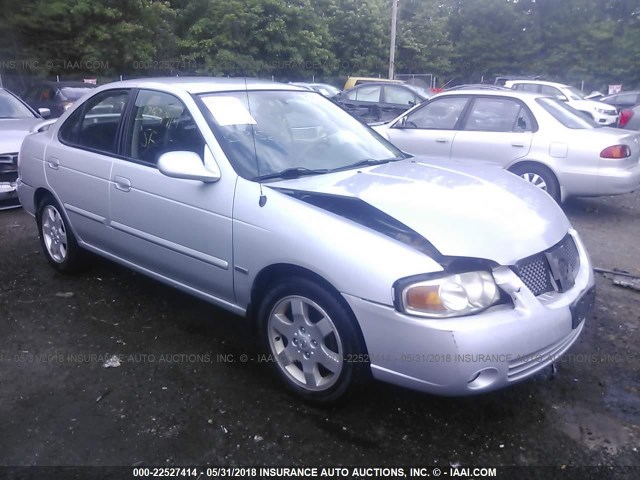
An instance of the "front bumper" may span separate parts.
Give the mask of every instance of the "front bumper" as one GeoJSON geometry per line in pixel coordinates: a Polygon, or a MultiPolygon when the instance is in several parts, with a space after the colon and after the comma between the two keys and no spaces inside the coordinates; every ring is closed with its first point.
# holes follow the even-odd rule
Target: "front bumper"
{"type": "Polygon", "coordinates": [[[13,153],[8,154],[0,154],[0,210],[3,210],[11,208],[16,208],[20,206],[16,186],[16,182],[18,177],[17,164],[17,154],[13,153]]]}
{"type": "Polygon", "coordinates": [[[592,268],[587,254],[577,235],[572,231],[580,256],[581,266],[572,288],[563,293],[552,292],[535,297],[518,276],[510,268],[502,267],[493,272],[496,281],[512,298],[514,306],[500,305],[474,316],[439,320],[418,318],[399,313],[392,307],[371,302],[352,296],[344,295],[359,322],[368,350],[368,357],[374,378],[416,390],[442,395],[469,395],[502,388],[530,377],[556,360],[577,340],[585,325],[582,317],[574,329],[572,323],[572,309],[578,300],[592,290],[594,283],[592,268]]]}
{"type": "Polygon", "coordinates": [[[16,181],[14,180],[6,179],[0,176],[0,210],[4,210],[9,209],[16,208],[20,207],[17,191],[16,181]]]}
{"type": "Polygon", "coordinates": [[[599,124],[605,126],[616,126],[619,120],[619,114],[610,114],[602,113],[596,112],[598,113],[594,113],[594,120],[599,124]]]}

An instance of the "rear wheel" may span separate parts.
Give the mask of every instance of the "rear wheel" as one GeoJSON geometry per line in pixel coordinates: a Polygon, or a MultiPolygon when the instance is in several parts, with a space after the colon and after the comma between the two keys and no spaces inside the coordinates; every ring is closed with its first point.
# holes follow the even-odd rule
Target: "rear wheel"
{"type": "Polygon", "coordinates": [[[37,211],[36,217],[40,238],[41,247],[50,264],[57,270],[64,273],[70,273],[79,270],[82,265],[82,251],[78,245],[75,237],[61,208],[54,198],[48,195],[41,202],[37,211]]]}
{"type": "Polygon", "coordinates": [[[556,202],[560,203],[560,190],[558,182],[554,174],[547,168],[541,165],[533,164],[526,164],[522,165],[517,165],[509,171],[519,176],[533,185],[548,193],[556,202]]]}
{"type": "Polygon", "coordinates": [[[261,305],[258,318],[263,345],[272,357],[272,363],[277,373],[289,389],[306,400],[321,403],[333,402],[343,396],[353,384],[363,378],[367,363],[355,318],[345,305],[329,290],[306,278],[297,278],[275,287],[265,297],[261,305]]]}

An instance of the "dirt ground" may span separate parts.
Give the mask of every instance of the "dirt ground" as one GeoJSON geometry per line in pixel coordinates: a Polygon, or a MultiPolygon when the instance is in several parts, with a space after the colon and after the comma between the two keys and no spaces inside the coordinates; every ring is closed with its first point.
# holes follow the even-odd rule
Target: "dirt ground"
{"type": "MultiPolygon", "coordinates": [[[[40,251],[34,220],[20,209],[0,213],[0,465],[20,466],[35,465],[429,465],[433,466],[500,465],[640,466],[640,291],[614,286],[611,279],[597,273],[597,300],[595,316],[569,354],[560,361],[555,376],[549,370],[514,388],[474,397],[457,399],[438,398],[374,382],[342,405],[328,408],[309,406],[286,393],[255,350],[247,321],[115,265],[101,260],[91,270],[76,276],[62,276],[49,267],[40,251]],[[103,365],[115,354],[121,363],[108,369],[103,365]]],[[[585,241],[596,267],[621,268],[640,275],[640,192],[626,196],[572,200],[563,207],[585,241]]],[[[640,471],[611,471],[611,478],[640,478],[640,471]]]]}

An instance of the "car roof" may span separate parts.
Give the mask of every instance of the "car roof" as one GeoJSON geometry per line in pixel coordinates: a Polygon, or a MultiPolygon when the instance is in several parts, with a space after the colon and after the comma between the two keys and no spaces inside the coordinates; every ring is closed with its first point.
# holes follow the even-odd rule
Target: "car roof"
{"type": "Polygon", "coordinates": [[[59,82],[55,81],[44,81],[33,84],[30,88],[43,87],[41,86],[62,87],[85,88],[95,88],[98,86],[95,84],[86,82],[78,81],[63,81],[59,82]]]}
{"type": "Polygon", "coordinates": [[[492,84],[463,84],[461,85],[457,85],[449,88],[444,91],[468,90],[474,89],[479,90],[493,90],[491,91],[500,90],[509,90],[505,87],[492,84]]]}
{"type": "Polygon", "coordinates": [[[401,84],[406,83],[405,81],[397,79],[390,79],[371,77],[358,77],[352,76],[347,78],[356,81],[360,81],[388,83],[396,83],[401,84]]]}
{"type": "Polygon", "coordinates": [[[193,94],[230,91],[247,90],[281,90],[304,91],[307,89],[298,86],[253,78],[246,78],[240,77],[236,78],[218,77],[159,77],[155,78],[143,78],[126,80],[105,84],[98,88],[102,90],[116,88],[141,88],[171,90],[181,90],[193,94]]]}
{"type": "Polygon", "coordinates": [[[510,80],[504,83],[507,84],[531,84],[544,85],[558,87],[570,87],[569,85],[556,82],[545,81],[541,80],[510,80]]]}
{"type": "Polygon", "coordinates": [[[549,96],[541,93],[529,92],[524,92],[508,89],[491,89],[481,88],[473,89],[450,90],[439,93],[432,98],[439,98],[443,96],[471,96],[496,97],[498,96],[503,97],[520,98],[529,100],[537,98],[548,98],[549,96]]]}

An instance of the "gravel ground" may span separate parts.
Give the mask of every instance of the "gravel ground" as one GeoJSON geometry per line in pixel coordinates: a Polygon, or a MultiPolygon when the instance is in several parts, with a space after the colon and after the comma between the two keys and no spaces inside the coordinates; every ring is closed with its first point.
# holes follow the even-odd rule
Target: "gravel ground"
{"type": "MultiPolygon", "coordinates": [[[[308,405],[285,393],[255,348],[247,321],[110,263],[99,261],[88,271],[76,276],[62,276],[49,267],[40,251],[34,220],[21,210],[0,212],[0,257],[3,271],[0,296],[0,465],[387,465],[492,465],[640,466],[640,291],[614,286],[611,278],[597,274],[597,311],[579,341],[559,363],[557,373],[544,372],[532,380],[509,389],[476,397],[456,399],[437,398],[374,382],[342,404],[324,409],[308,405]],[[108,369],[103,365],[116,354],[121,363],[108,369]]],[[[640,274],[640,193],[617,197],[572,200],[563,207],[586,242],[595,266],[640,274]]],[[[624,472],[618,470],[611,478],[623,478],[624,472]]],[[[637,469],[629,478],[640,478],[637,469]]]]}

